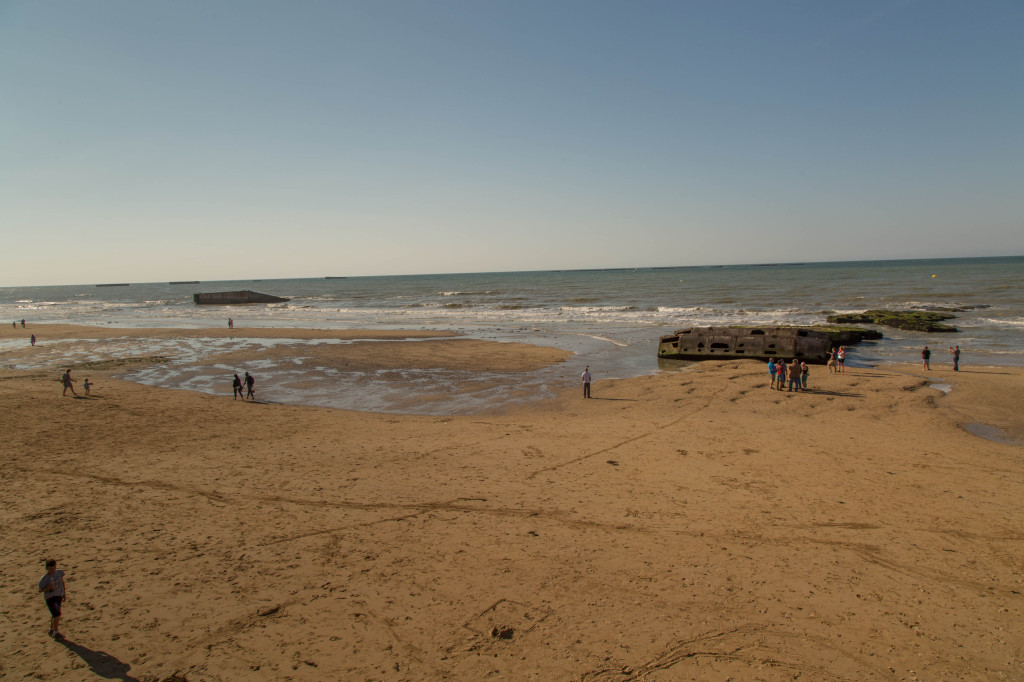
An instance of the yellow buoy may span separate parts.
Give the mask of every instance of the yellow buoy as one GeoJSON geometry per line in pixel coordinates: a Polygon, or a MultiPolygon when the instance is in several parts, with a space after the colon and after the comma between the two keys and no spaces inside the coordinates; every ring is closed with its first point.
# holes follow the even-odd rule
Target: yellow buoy
{"type": "Polygon", "coordinates": [[[934,278],[938,276],[933,274],[932,277],[933,278],[934,278]]]}

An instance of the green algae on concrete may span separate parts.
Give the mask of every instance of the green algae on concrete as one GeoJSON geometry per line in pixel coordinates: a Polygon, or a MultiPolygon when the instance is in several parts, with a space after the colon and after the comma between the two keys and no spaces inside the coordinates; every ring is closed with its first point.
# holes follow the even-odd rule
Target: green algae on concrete
{"type": "MultiPolygon", "coordinates": [[[[825,325],[813,325],[798,328],[826,333],[830,338],[833,346],[852,346],[868,340],[878,340],[883,338],[883,334],[879,331],[855,326],[825,325]]],[[[733,325],[730,327],[738,329],[750,329],[755,327],[751,325],[733,325]]]]}
{"type": "Polygon", "coordinates": [[[829,315],[827,319],[829,323],[842,324],[873,324],[892,327],[904,330],[934,333],[949,333],[960,331],[955,327],[940,323],[946,320],[953,319],[956,315],[946,313],[915,310],[905,311],[881,310],[868,310],[862,313],[829,315]]]}
{"type": "Polygon", "coordinates": [[[855,345],[867,340],[875,340],[882,339],[883,335],[880,331],[853,326],[833,326],[818,325],[808,328],[828,334],[835,346],[848,346],[855,345]]]}

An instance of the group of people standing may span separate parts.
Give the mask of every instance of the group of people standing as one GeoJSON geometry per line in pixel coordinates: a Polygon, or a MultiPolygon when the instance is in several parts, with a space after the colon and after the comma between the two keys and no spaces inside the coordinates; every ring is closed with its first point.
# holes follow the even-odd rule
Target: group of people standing
{"type": "Polygon", "coordinates": [[[233,383],[233,399],[240,397],[244,400],[248,398],[255,400],[254,388],[255,378],[246,371],[244,380],[240,378],[238,374],[234,374],[233,383]],[[247,392],[243,395],[243,384],[247,392]]]}
{"type": "MultiPolygon", "coordinates": [[[[953,363],[953,371],[959,371],[959,364],[961,352],[958,345],[949,348],[949,352],[952,357],[953,363]]],[[[921,353],[923,364],[923,369],[930,370],[931,350],[925,345],[921,353]]]]}
{"type": "Polygon", "coordinates": [[[839,346],[838,348],[833,347],[830,353],[827,363],[829,373],[836,373],[845,372],[845,365],[846,353],[845,346],[839,346]]]}
{"type": "MultiPolygon", "coordinates": [[[[34,333],[30,335],[30,342],[33,347],[36,345],[37,338],[34,333]]],[[[26,328],[26,322],[25,318],[20,320],[20,325],[22,329],[26,328]]],[[[16,329],[18,328],[19,322],[14,320],[12,323],[12,327],[16,329]]]]}
{"type": "MultiPolygon", "coordinates": [[[[806,363],[794,358],[788,367],[784,360],[775,361],[773,358],[769,360],[768,368],[771,380],[770,389],[785,390],[787,373],[789,377],[789,390],[806,390],[808,367],[806,363]]],[[[845,371],[846,350],[844,346],[831,348],[827,362],[828,372],[837,374],[845,371]]],[[[953,361],[953,370],[958,372],[961,353],[959,346],[955,345],[948,349],[953,361]]],[[[930,370],[930,361],[932,352],[926,345],[921,352],[924,370],[930,370]]]]}
{"type": "Polygon", "coordinates": [[[768,369],[770,376],[770,383],[769,390],[807,391],[807,381],[809,370],[807,363],[795,358],[787,365],[784,359],[777,360],[770,358],[768,362],[768,369]],[[787,379],[788,374],[788,390],[786,387],[787,379]]]}

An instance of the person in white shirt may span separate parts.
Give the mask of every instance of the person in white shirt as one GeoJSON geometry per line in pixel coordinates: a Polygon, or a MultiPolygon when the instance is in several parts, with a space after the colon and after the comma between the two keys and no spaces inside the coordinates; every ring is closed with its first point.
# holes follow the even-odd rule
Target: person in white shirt
{"type": "Polygon", "coordinates": [[[61,606],[66,598],[66,590],[64,580],[64,572],[57,569],[57,561],[49,558],[46,562],[46,573],[39,582],[38,586],[39,592],[43,593],[46,604],[51,616],[48,634],[55,639],[59,640],[65,638],[59,631],[59,624],[61,616],[61,606]]]}
{"type": "Polygon", "coordinates": [[[586,366],[584,371],[582,375],[583,385],[583,398],[591,398],[591,385],[592,377],[589,371],[589,366],[586,366]]]}

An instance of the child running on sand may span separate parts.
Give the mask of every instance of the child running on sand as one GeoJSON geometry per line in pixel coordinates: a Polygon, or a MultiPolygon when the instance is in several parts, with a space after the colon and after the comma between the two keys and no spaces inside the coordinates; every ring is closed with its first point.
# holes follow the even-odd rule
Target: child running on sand
{"type": "Polygon", "coordinates": [[[87,378],[83,382],[84,390],[84,396],[90,396],[91,388],[95,385],[87,378]]]}

